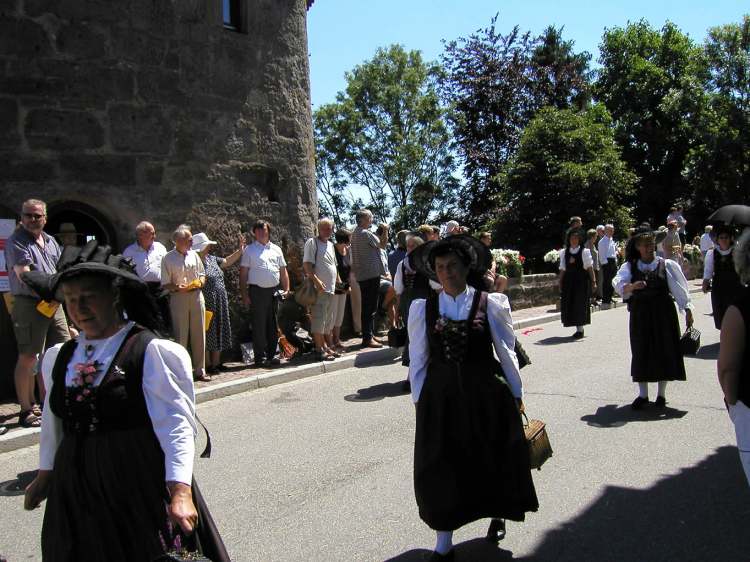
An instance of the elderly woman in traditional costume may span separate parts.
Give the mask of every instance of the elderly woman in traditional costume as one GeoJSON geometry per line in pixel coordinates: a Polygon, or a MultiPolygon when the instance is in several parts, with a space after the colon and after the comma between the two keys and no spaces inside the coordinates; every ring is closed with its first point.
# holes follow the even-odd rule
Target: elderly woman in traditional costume
{"type": "Polygon", "coordinates": [[[505,535],[505,519],[523,521],[527,511],[536,511],[538,503],[529,468],[529,457],[519,410],[523,408],[523,391],[514,346],[515,340],[508,297],[499,293],[486,293],[480,289],[491,259],[488,249],[478,240],[466,235],[453,235],[441,241],[424,244],[411,253],[411,263],[417,271],[442,285],[443,291],[412,302],[409,314],[410,362],[409,375],[417,416],[415,442],[415,492],[421,518],[437,532],[437,542],[431,560],[453,560],[452,534],[454,530],[482,518],[492,518],[487,538],[495,542],[505,535]]]}
{"type": "Polygon", "coordinates": [[[747,285],[750,281],[750,228],[741,237],[733,253],[734,264],[742,285],[734,302],[727,309],[721,326],[720,347],[718,363],[718,375],[730,418],[734,425],[741,462],[747,479],[750,484],[750,359],[748,355],[750,351],[750,290],[747,285]]]}
{"type": "Polygon", "coordinates": [[[702,287],[704,293],[710,290],[714,322],[717,329],[721,329],[723,318],[726,310],[733,302],[740,292],[742,285],[733,260],[734,242],[734,229],[728,225],[721,225],[713,229],[712,233],[716,241],[716,246],[705,254],[703,282],[702,287]]]}
{"type": "Polygon", "coordinates": [[[156,334],[160,324],[157,308],[145,284],[135,274],[129,262],[93,241],[76,253],[64,253],[53,277],[39,272],[24,273],[24,281],[41,294],[64,301],[74,323],[81,329],[79,337],[47,351],[42,366],[47,391],[41,432],[39,474],[26,490],[25,509],[34,509],[47,499],[41,539],[43,560],[73,562],[155,560],[177,547],[178,536],[187,547],[197,529],[202,551],[213,561],[229,560],[209,513],[192,479],[195,426],[195,407],[190,358],[183,347],[156,334]]]}
{"type": "Polygon", "coordinates": [[[649,403],[648,382],[658,382],[657,398],[653,404],[659,408],[665,407],[667,381],[686,381],[685,367],[680,347],[680,328],[675,304],[686,316],[686,327],[691,327],[693,323],[692,306],[687,282],[679,264],[672,260],[655,256],[656,234],[647,226],[642,225],[636,229],[627,247],[626,259],[612,282],[615,289],[627,302],[630,313],[631,377],[639,386],[639,394],[632,404],[633,410],[640,410],[649,403]]]}

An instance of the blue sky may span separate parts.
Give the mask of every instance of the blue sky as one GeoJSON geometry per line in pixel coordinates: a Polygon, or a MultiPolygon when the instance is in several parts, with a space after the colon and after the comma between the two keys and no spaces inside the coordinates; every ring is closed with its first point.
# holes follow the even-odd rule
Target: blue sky
{"type": "Polygon", "coordinates": [[[316,0],[309,13],[308,26],[313,109],[322,104],[334,101],[336,93],[345,87],[344,72],[372,56],[378,47],[399,43],[410,49],[421,50],[427,60],[437,59],[442,51],[442,39],[450,40],[463,36],[488,25],[493,15],[499,12],[498,27],[505,33],[515,25],[536,35],[549,25],[564,26],[564,38],[574,40],[576,51],[586,50],[598,58],[598,45],[605,27],[625,26],[628,21],[646,20],[656,27],[661,27],[667,20],[672,21],[698,42],[702,42],[709,27],[739,21],[744,13],[750,12],[750,6],[739,0],[602,0],[598,2],[577,0],[316,0]]]}

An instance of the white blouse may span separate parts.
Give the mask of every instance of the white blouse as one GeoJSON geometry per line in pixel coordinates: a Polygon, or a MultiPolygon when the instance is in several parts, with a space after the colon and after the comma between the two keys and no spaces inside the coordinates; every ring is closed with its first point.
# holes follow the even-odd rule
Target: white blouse
{"type": "MultiPolygon", "coordinates": [[[[656,257],[652,262],[647,264],[638,259],[637,266],[642,273],[654,272],[661,261],[665,262],[665,266],[668,288],[678,306],[681,312],[687,309],[693,309],[689,292],[688,284],[681,267],[673,260],[656,257]]],[[[625,262],[620,268],[612,283],[618,294],[626,300],[630,297],[624,297],[624,286],[631,282],[632,274],[629,262],[625,262]]]]}
{"type": "MultiPolygon", "coordinates": [[[[195,418],[195,402],[191,360],[186,350],[177,343],[162,339],[153,339],[146,347],[143,374],[143,389],[147,408],[156,436],[165,455],[166,481],[176,481],[190,485],[192,481],[196,429],[195,418]]],[[[42,372],[47,390],[40,437],[40,470],[50,470],[54,469],[54,458],[63,435],[62,420],[53,413],[49,405],[49,399],[53,385],[52,371],[62,344],[58,344],[45,352],[42,364],[42,372]]],[[[74,364],[90,361],[100,361],[101,369],[93,383],[96,387],[101,383],[112,361],[134,323],[130,322],[110,338],[90,341],[82,332],[66,373],[66,385],[71,385],[76,374],[74,364]],[[87,357],[86,352],[87,345],[92,351],[87,357]]]]}
{"type": "MultiPolygon", "coordinates": [[[[565,271],[568,252],[573,255],[576,255],[582,250],[580,245],[574,248],[563,249],[560,253],[560,258],[559,271],[565,271]]],[[[591,252],[588,248],[584,248],[582,258],[584,271],[593,267],[593,258],[591,252]]]]}
{"type": "MultiPolygon", "coordinates": [[[[410,268],[405,264],[406,258],[398,263],[394,277],[394,281],[393,283],[394,289],[397,295],[403,294],[405,287],[403,279],[404,275],[404,267],[410,268]]],[[[442,286],[438,283],[431,280],[429,280],[429,284],[432,289],[436,291],[442,290],[442,286]]]]}
{"type": "MultiPolygon", "coordinates": [[[[515,352],[515,337],[509,301],[507,296],[501,293],[489,293],[487,304],[488,322],[496,356],[500,363],[515,398],[523,398],[523,388],[517,358],[515,352]]],[[[429,352],[425,319],[426,299],[417,299],[412,302],[409,313],[408,329],[409,339],[409,379],[411,383],[412,398],[415,403],[418,401],[426,375],[429,352]]],[[[467,286],[466,290],[455,298],[442,291],[438,297],[440,314],[454,321],[467,320],[470,313],[475,292],[474,288],[467,286]]]]}
{"type": "MultiPolygon", "coordinates": [[[[706,252],[704,263],[704,269],[703,280],[712,280],[714,273],[714,251],[715,250],[711,249],[706,252]]],[[[731,246],[728,250],[722,250],[717,247],[716,249],[722,256],[726,256],[730,254],[732,250],[731,246]]]]}

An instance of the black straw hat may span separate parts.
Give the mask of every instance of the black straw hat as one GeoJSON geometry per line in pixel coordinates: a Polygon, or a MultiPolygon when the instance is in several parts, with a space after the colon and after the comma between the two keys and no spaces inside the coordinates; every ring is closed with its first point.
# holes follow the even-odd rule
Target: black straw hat
{"type": "Polygon", "coordinates": [[[38,271],[22,272],[21,279],[43,299],[49,301],[53,300],[62,301],[62,297],[58,294],[61,282],[75,277],[87,274],[121,278],[131,288],[147,291],[147,286],[136,274],[133,264],[129,259],[119,255],[112,254],[110,245],[100,245],[96,240],[92,240],[82,247],[69,246],[64,248],[63,252],[57,264],[57,271],[54,275],[38,271]]]}
{"type": "Polygon", "coordinates": [[[409,257],[412,268],[434,281],[438,281],[437,275],[434,270],[435,254],[445,248],[450,248],[465,257],[468,264],[469,273],[482,277],[489,269],[492,261],[490,250],[480,240],[468,235],[453,235],[439,241],[431,241],[421,245],[412,251],[409,257]]]}
{"type": "Polygon", "coordinates": [[[667,234],[667,230],[661,230],[653,231],[649,224],[642,224],[635,229],[632,234],[630,238],[634,241],[640,238],[645,238],[650,237],[654,238],[656,244],[660,243],[666,238],[667,234]]]}

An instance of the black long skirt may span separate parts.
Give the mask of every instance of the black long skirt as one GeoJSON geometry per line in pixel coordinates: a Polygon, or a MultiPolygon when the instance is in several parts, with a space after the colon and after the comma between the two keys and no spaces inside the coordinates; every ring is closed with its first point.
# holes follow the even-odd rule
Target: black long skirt
{"type": "Polygon", "coordinates": [[[642,303],[631,307],[629,330],[632,356],[631,365],[631,377],[634,382],[682,381],[686,380],[684,362],[680,346],[680,332],[678,315],[672,299],[668,297],[650,300],[650,304],[642,303]]]}
{"type": "Polygon", "coordinates": [[[726,283],[724,284],[715,284],[711,291],[711,297],[713,317],[716,329],[720,329],[724,315],[729,306],[733,304],[735,299],[739,296],[742,286],[738,283],[726,283]]]}
{"type": "Polygon", "coordinates": [[[581,326],[591,324],[591,287],[590,278],[588,272],[584,270],[576,270],[572,269],[565,272],[562,282],[561,297],[561,319],[563,326],[567,327],[572,326],[581,326]]]}
{"type": "Polygon", "coordinates": [[[501,518],[523,521],[526,512],[538,510],[538,502],[530,471],[528,452],[516,403],[506,382],[494,373],[495,367],[491,364],[464,364],[460,367],[454,365],[431,363],[417,405],[414,476],[416,497],[420,516],[434,530],[450,531],[481,518],[501,518]]]}
{"type": "MultiPolygon", "coordinates": [[[[96,431],[84,435],[66,433],[57,451],[42,529],[42,552],[44,562],[115,562],[152,561],[165,553],[164,541],[169,542],[167,523],[168,498],[164,477],[164,455],[150,427],[112,431],[96,431]]],[[[200,491],[194,483],[192,496],[199,514],[198,535],[202,551],[214,562],[230,561],[200,491]]]]}

